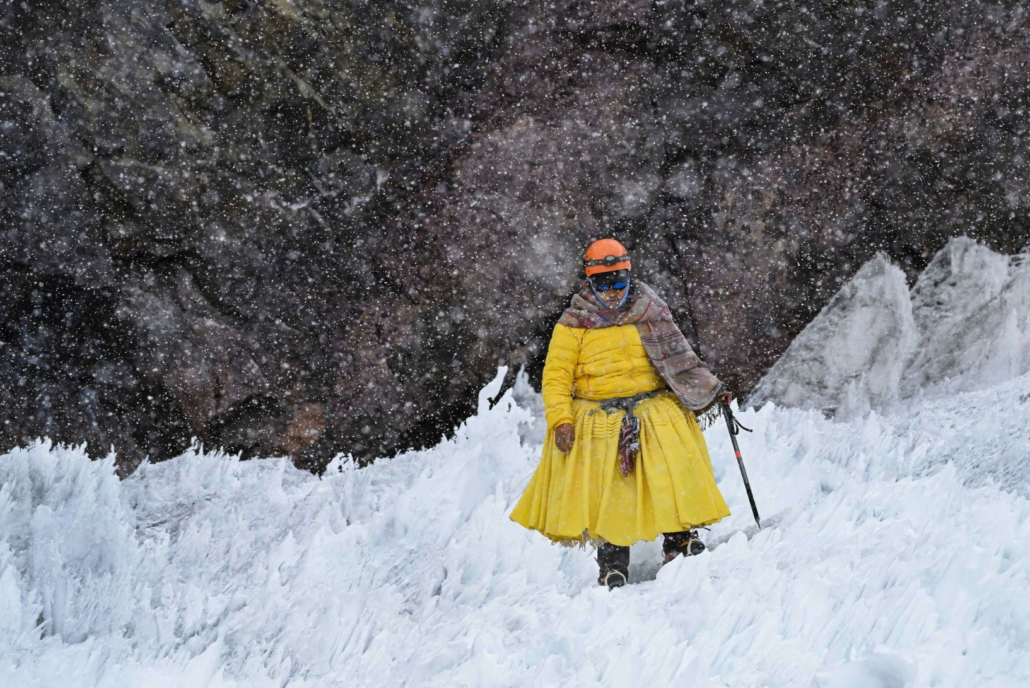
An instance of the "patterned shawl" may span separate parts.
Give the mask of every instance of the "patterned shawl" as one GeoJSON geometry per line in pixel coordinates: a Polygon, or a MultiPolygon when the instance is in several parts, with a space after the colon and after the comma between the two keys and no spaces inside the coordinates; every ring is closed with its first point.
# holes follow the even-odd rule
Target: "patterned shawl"
{"type": "Polygon", "coordinates": [[[668,306],[649,286],[635,280],[630,287],[631,292],[622,310],[611,309],[598,300],[591,288],[589,282],[585,282],[559,320],[561,325],[577,328],[596,328],[632,324],[637,327],[642,343],[652,363],[666,383],[686,407],[699,413],[706,410],[726,388],[710,371],[694,352],[684,336],[673,320],[668,306]]]}

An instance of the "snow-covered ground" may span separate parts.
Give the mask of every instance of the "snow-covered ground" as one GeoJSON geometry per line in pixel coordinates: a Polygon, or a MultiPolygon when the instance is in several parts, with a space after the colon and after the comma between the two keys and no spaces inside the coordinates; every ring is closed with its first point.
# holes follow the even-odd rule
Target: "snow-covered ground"
{"type": "Polygon", "coordinates": [[[249,461],[198,452],[141,470],[119,483],[110,462],[88,462],[79,450],[37,446],[0,457],[0,686],[297,686],[771,686],[880,688],[1030,686],[1030,510],[1027,459],[1030,454],[1030,375],[983,390],[913,403],[910,409],[843,422],[825,419],[819,412],[768,407],[739,414],[753,432],[740,440],[766,528],[755,529],[723,426],[706,431],[718,480],[735,514],[707,534],[711,551],[657,570],[658,545],[635,546],[634,585],[611,592],[597,587],[592,552],[559,548],[506,519],[538,460],[540,433],[524,382],[491,411],[486,401],[500,385],[500,377],[481,393],[479,411],[448,442],[361,469],[339,460],[321,480],[279,460],[249,461]]]}

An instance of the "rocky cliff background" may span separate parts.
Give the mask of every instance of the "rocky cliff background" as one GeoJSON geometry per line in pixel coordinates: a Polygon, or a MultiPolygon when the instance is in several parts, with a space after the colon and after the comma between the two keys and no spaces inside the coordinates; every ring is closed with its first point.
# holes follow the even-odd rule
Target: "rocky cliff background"
{"type": "Polygon", "coordinates": [[[249,456],[288,454],[313,469],[340,451],[367,458],[434,441],[472,411],[476,393],[502,362],[539,372],[552,324],[578,281],[581,253],[589,240],[612,234],[632,248],[636,271],[670,301],[685,331],[720,376],[746,392],[843,282],[880,249],[914,278],[951,236],[968,235],[1002,252],[1015,252],[1030,242],[1030,15],[1020,2],[981,4],[957,0],[820,2],[393,0],[25,0],[0,3],[0,450],[41,437],[87,445],[93,456],[117,450],[122,470],[179,453],[194,439],[249,456]]]}

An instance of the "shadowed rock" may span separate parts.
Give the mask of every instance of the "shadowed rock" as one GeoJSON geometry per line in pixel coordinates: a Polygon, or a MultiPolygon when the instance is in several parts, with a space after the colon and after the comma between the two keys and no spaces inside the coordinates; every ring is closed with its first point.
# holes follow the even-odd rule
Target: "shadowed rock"
{"type": "Polygon", "coordinates": [[[1030,187],[1026,175],[1029,53],[1022,5],[900,2],[889,5],[725,2],[369,2],[361,0],[72,0],[5,4],[0,12],[0,449],[41,436],[86,444],[95,456],[116,448],[122,469],[180,453],[193,438],[249,456],[287,453],[313,469],[340,451],[367,458],[434,441],[473,411],[477,392],[502,362],[539,374],[551,327],[579,278],[579,256],[590,239],[613,234],[633,250],[635,270],[669,300],[686,333],[721,377],[747,391],[846,279],[882,250],[913,279],[948,238],[964,233],[1011,254],[1026,245],[1030,187]]]}

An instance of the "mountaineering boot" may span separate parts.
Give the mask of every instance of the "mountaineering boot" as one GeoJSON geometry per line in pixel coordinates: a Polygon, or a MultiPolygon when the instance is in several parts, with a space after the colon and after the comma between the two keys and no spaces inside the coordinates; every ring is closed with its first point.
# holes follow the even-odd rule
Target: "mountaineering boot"
{"type": "Polygon", "coordinates": [[[597,549],[597,561],[599,565],[599,576],[598,583],[612,589],[625,585],[628,581],[628,568],[631,549],[627,546],[620,546],[604,543],[597,549]]]}
{"type": "Polygon", "coordinates": [[[663,551],[666,564],[679,555],[687,556],[691,556],[699,554],[705,550],[705,546],[700,540],[696,530],[689,530],[680,532],[664,534],[663,551]]]}

